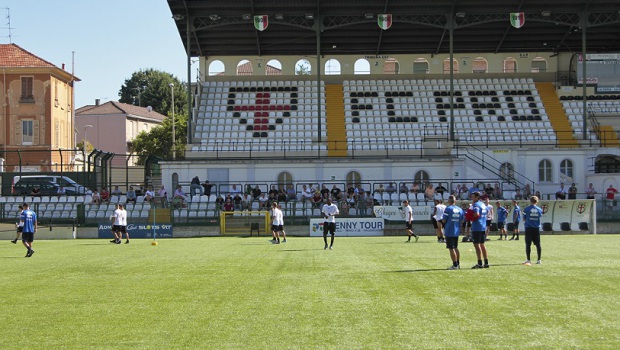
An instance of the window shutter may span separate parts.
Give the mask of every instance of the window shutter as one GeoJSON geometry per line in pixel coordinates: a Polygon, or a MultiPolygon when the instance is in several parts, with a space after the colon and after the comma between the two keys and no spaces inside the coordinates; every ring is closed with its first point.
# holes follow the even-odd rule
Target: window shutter
{"type": "Polygon", "coordinates": [[[38,120],[34,120],[33,123],[33,145],[39,145],[39,122],[38,120]]]}
{"type": "Polygon", "coordinates": [[[13,144],[16,145],[21,145],[22,143],[22,121],[20,120],[16,120],[18,121],[15,121],[14,135],[14,139],[13,144]]]}

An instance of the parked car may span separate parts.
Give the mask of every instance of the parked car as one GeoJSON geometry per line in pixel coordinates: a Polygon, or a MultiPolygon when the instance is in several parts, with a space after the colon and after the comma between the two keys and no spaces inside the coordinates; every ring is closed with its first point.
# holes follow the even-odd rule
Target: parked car
{"type": "MultiPolygon", "coordinates": [[[[54,175],[28,175],[24,176],[13,176],[13,188],[15,188],[15,186],[19,181],[26,180],[30,182],[39,182],[44,183],[50,182],[54,184],[58,187],[62,186],[66,191],[66,195],[80,195],[85,194],[86,190],[85,187],[79,184],[70,178],[66,176],[54,175]]],[[[15,189],[13,189],[14,195],[15,193],[15,189]]]]}
{"type": "MultiPolygon", "coordinates": [[[[22,178],[13,185],[13,195],[26,196],[30,196],[34,188],[38,187],[41,196],[53,196],[58,194],[58,191],[61,186],[46,179],[32,178],[22,178]]],[[[73,188],[65,188],[65,195],[78,195],[73,188]]]]}

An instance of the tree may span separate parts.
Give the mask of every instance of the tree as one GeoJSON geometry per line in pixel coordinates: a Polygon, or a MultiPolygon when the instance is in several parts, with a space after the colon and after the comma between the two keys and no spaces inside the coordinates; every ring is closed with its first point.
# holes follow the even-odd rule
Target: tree
{"type": "Polygon", "coordinates": [[[170,73],[164,72],[150,68],[151,69],[141,70],[132,74],[131,78],[125,80],[119,91],[119,102],[145,107],[150,106],[156,111],[165,115],[171,115],[171,90],[170,83],[174,85],[175,114],[187,114],[187,84],[180,81],[170,73]]]}
{"type": "MultiPolygon", "coordinates": [[[[172,159],[172,117],[165,118],[162,124],[153,128],[147,132],[142,130],[132,142],[131,148],[133,153],[138,155],[138,164],[143,164],[148,156],[154,156],[165,159],[172,159]]],[[[183,159],[185,154],[185,145],[187,142],[186,132],[187,124],[187,114],[176,114],[175,110],[175,125],[176,159],[183,159]]]]}

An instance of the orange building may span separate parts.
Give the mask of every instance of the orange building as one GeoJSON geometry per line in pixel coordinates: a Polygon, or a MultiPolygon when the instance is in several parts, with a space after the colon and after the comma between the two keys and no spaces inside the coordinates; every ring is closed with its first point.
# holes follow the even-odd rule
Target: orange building
{"type": "Polygon", "coordinates": [[[0,44],[0,67],[2,75],[0,85],[3,95],[2,111],[0,111],[0,151],[5,162],[5,171],[21,171],[31,172],[46,171],[60,171],[60,165],[64,165],[62,170],[69,170],[73,155],[70,150],[74,149],[73,86],[74,82],[79,80],[70,73],[14,44],[0,44]]]}

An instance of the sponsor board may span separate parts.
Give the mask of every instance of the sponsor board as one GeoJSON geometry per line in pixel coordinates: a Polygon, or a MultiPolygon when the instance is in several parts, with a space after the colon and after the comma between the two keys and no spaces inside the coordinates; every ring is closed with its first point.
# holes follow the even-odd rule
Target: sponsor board
{"type": "MultiPolygon", "coordinates": [[[[173,228],[172,224],[158,224],[154,225],[146,224],[130,224],[126,227],[131,239],[132,238],[153,238],[153,234],[155,233],[157,238],[173,238],[173,228]]],[[[113,225],[109,224],[98,224],[98,238],[112,238],[113,236],[111,230],[113,225]]]]}
{"type": "MultiPolygon", "coordinates": [[[[381,218],[336,218],[336,236],[343,237],[368,236],[383,236],[384,224],[384,220],[381,218]]],[[[324,219],[310,219],[310,237],[323,237],[323,231],[324,219]]]]}
{"type": "MultiPolygon", "coordinates": [[[[373,212],[375,217],[384,219],[390,221],[405,221],[405,214],[402,206],[373,206],[373,212]]],[[[411,206],[413,213],[413,221],[429,221],[430,217],[433,212],[434,205],[428,204],[430,205],[421,206],[417,205],[415,206],[411,206]]]]}

